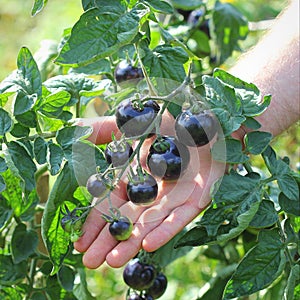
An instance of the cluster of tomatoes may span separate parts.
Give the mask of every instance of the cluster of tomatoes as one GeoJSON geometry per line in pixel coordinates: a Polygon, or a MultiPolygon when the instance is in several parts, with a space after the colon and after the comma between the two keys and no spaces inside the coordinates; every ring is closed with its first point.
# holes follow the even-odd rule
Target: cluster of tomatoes
{"type": "MultiPolygon", "coordinates": [[[[104,154],[109,167],[104,173],[97,172],[89,177],[86,184],[87,191],[100,202],[110,196],[109,193],[114,189],[120,178],[130,166],[127,176],[128,180],[126,188],[128,200],[137,205],[149,206],[156,201],[158,193],[158,180],[169,181],[176,181],[187,169],[190,159],[189,147],[200,147],[209,143],[217,132],[216,120],[209,110],[200,109],[199,105],[192,105],[180,113],[175,120],[175,136],[161,135],[159,128],[163,112],[155,97],[147,97],[143,98],[135,97],[121,101],[115,112],[117,126],[122,133],[122,137],[118,140],[113,135],[113,140],[106,147],[104,154]],[[153,139],[146,158],[147,169],[141,166],[139,152],[144,141],[149,138],[153,139]],[[130,165],[135,157],[137,166],[134,170],[130,165]],[[133,145],[134,141],[138,143],[134,150],[133,145]],[[114,180],[117,173],[118,179],[114,180]]],[[[159,298],[167,288],[167,278],[162,272],[158,272],[154,266],[146,264],[135,258],[125,267],[123,277],[125,282],[130,287],[127,300],[147,300],[159,298]]],[[[111,207],[108,214],[103,214],[103,218],[109,223],[109,233],[118,241],[127,240],[131,235],[133,228],[133,223],[128,216],[122,215],[118,208],[111,207]]],[[[81,219],[77,214],[77,209],[70,211],[66,208],[60,223],[66,232],[71,233],[71,240],[75,241],[80,235],[81,219]]],[[[123,63],[115,69],[115,79],[120,85],[125,79],[138,80],[142,75],[141,69],[128,63],[123,63]]]]}
{"type": "Polygon", "coordinates": [[[163,272],[157,270],[154,265],[142,262],[140,258],[134,258],[128,263],[124,269],[123,274],[123,278],[125,282],[129,287],[127,295],[126,300],[148,300],[157,299],[161,297],[165,292],[167,288],[167,278],[163,272]]]}

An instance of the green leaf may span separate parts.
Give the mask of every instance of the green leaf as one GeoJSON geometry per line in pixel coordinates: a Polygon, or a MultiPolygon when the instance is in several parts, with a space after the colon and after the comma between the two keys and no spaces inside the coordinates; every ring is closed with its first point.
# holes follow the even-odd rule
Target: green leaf
{"type": "Polygon", "coordinates": [[[251,221],[249,225],[249,226],[257,228],[264,228],[269,227],[275,224],[278,220],[278,214],[276,210],[275,209],[274,204],[272,201],[268,200],[263,200],[260,204],[259,208],[257,212],[251,221]]]}
{"type": "Polygon", "coordinates": [[[244,138],[244,142],[246,149],[245,151],[247,151],[252,154],[257,155],[262,153],[267,147],[272,139],[272,134],[268,132],[257,131],[253,131],[248,133],[247,133],[244,138]]]}
{"type": "Polygon", "coordinates": [[[214,8],[212,17],[214,25],[214,31],[216,35],[216,42],[218,49],[218,61],[221,65],[227,58],[231,56],[232,52],[237,48],[237,44],[239,40],[243,40],[247,37],[248,31],[248,25],[247,21],[243,15],[232,5],[228,3],[222,3],[217,1],[214,8]]]}
{"type": "Polygon", "coordinates": [[[178,8],[190,11],[195,9],[203,5],[204,1],[200,0],[172,0],[172,3],[175,8],[178,8]]]}
{"type": "Polygon", "coordinates": [[[67,266],[63,265],[58,272],[57,276],[60,283],[63,288],[68,291],[72,291],[74,286],[75,274],[74,270],[71,268],[67,266]]]}
{"type": "MultiPolygon", "coordinates": [[[[242,106],[243,114],[248,117],[253,117],[258,115],[265,111],[270,103],[271,96],[266,96],[262,99],[260,91],[254,84],[246,82],[221,69],[218,68],[214,70],[213,76],[219,79],[225,84],[230,86],[234,89],[237,96],[241,101],[242,106]]],[[[258,129],[257,127],[252,129],[258,129]]]]}
{"type": "Polygon", "coordinates": [[[18,175],[24,180],[24,187],[25,191],[31,191],[35,188],[35,184],[34,175],[36,170],[36,166],[28,152],[22,143],[15,141],[11,141],[8,145],[8,151],[11,160],[18,171],[18,175]]]}
{"type": "Polygon", "coordinates": [[[49,156],[48,160],[50,167],[50,174],[53,175],[57,175],[59,172],[61,168],[62,163],[64,158],[64,154],[63,150],[60,146],[60,145],[52,143],[49,142],[48,146],[49,156]]]}
{"type": "Polygon", "coordinates": [[[235,272],[227,285],[223,296],[225,300],[252,294],[267,287],[280,276],[285,266],[286,261],[284,253],[284,244],[282,243],[280,235],[277,228],[270,230],[264,230],[260,232],[258,239],[258,244],[247,253],[239,264],[235,272]]]}
{"type": "Polygon", "coordinates": [[[145,0],[141,2],[143,2],[149,5],[154,11],[154,12],[158,12],[166,14],[172,14],[173,12],[173,8],[168,2],[161,0],[145,0]]]}
{"type": "Polygon", "coordinates": [[[249,176],[243,176],[239,174],[232,170],[227,176],[227,174],[222,177],[214,187],[212,194],[213,201],[216,205],[221,204],[235,204],[241,202],[251,194],[256,192],[260,190],[259,181],[260,183],[260,177],[253,176],[253,178],[249,176]]]}
{"type": "Polygon", "coordinates": [[[19,123],[15,123],[17,124],[14,124],[13,128],[10,133],[12,133],[10,134],[17,138],[27,137],[29,135],[30,131],[31,130],[27,127],[26,127],[19,123]]]}
{"type": "Polygon", "coordinates": [[[95,75],[110,74],[112,70],[112,67],[110,61],[107,59],[101,59],[99,60],[81,67],[75,68],[73,68],[69,71],[72,73],[78,74],[82,73],[88,75],[95,75]]]}
{"type": "Polygon", "coordinates": [[[14,116],[18,122],[22,125],[27,127],[34,128],[37,126],[37,117],[35,112],[33,111],[28,111],[22,114],[14,116]]]}
{"type": "Polygon", "coordinates": [[[258,121],[251,117],[247,117],[243,124],[246,127],[253,130],[258,130],[261,126],[261,125],[258,121]]]}
{"type": "Polygon", "coordinates": [[[35,253],[37,245],[38,245],[38,236],[36,231],[32,230],[28,230],[26,229],[26,225],[24,223],[20,223],[15,229],[12,236],[11,247],[13,260],[16,265],[24,260],[27,260],[31,255],[35,253]]]}
{"type": "Polygon", "coordinates": [[[58,143],[62,148],[63,149],[65,149],[71,146],[78,141],[87,138],[92,132],[92,127],[86,126],[72,126],[70,127],[65,127],[57,132],[57,134],[56,139],[58,143]]]}
{"type": "Polygon", "coordinates": [[[14,287],[2,287],[0,291],[0,298],[4,300],[22,300],[22,297],[21,292],[14,287]]]}
{"type": "Polygon", "coordinates": [[[125,45],[130,43],[135,37],[139,31],[140,21],[150,13],[149,8],[139,3],[135,8],[128,12],[123,9],[112,9],[108,6],[90,9],[82,14],[79,21],[73,27],[70,37],[63,47],[59,55],[56,59],[55,63],[76,67],[91,63],[112,54],[125,45]]]}
{"type": "Polygon", "coordinates": [[[58,91],[57,93],[51,94],[44,99],[42,104],[39,108],[40,112],[48,117],[53,118],[59,118],[61,115],[65,106],[69,101],[71,97],[71,95],[66,91],[58,91]]]}
{"type": "Polygon", "coordinates": [[[292,200],[286,196],[283,192],[281,192],[278,197],[279,204],[282,210],[289,214],[291,214],[296,216],[300,216],[300,206],[299,201],[296,201],[292,200]]]}
{"type": "Polygon", "coordinates": [[[206,228],[203,226],[197,226],[187,231],[184,235],[180,237],[180,239],[176,242],[174,247],[176,248],[188,246],[193,246],[191,247],[199,246],[216,242],[216,237],[212,237],[208,235],[206,228]]]}
{"type": "Polygon", "coordinates": [[[6,185],[4,180],[2,176],[0,174],[0,192],[4,191],[6,189],[6,185]]]}
{"type": "Polygon", "coordinates": [[[0,106],[0,137],[3,137],[6,133],[10,131],[13,125],[13,122],[8,112],[7,112],[2,108],[0,106]]]}
{"type": "Polygon", "coordinates": [[[27,274],[27,262],[25,261],[15,264],[12,259],[12,256],[0,254],[0,284],[6,286],[11,286],[19,283],[24,279],[27,274]]]}
{"type": "Polygon", "coordinates": [[[300,280],[300,265],[297,264],[292,267],[289,275],[284,293],[284,299],[287,300],[294,300],[294,291],[297,284],[299,284],[300,280]]]}
{"type": "Polygon", "coordinates": [[[3,157],[0,157],[0,173],[5,172],[7,169],[8,168],[5,160],[3,157]]]}
{"type": "Polygon", "coordinates": [[[96,298],[92,296],[88,289],[86,277],[86,272],[84,268],[77,268],[77,270],[79,274],[80,279],[79,283],[76,284],[75,283],[73,292],[77,299],[88,300],[95,300],[96,298]]]}
{"type": "Polygon", "coordinates": [[[102,151],[99,151],[99,148],[93,144],[89,142],[83,141],[77,141],[70,147],[65,149],[66,156],[68,161],[72,166],[73,171],[77,181],[78,185],[85,186],[88,179],[91,175],[95,173],[98,166],[102,170],[106,170],[108,166],[106,160],[102,151]]]}
{"type": "Polygon", "coordinates": [[[26,213],[33,203],[37,202],[38,198],[37,194],[36,189],[32,190],[29,194],[24,192],[21,187],[23,183],[22,179],[16,175],[13,174],[12,171],[13,166],[11,166],[11,163],[8,163],[9,169],[5,171],[2,175],[4,179],[6,187],[4,191],[0,194],[5,198],[8,205],[13,209],[15,216],[19,217],[26,213]]]}
{"type": "Polygon", "coordinates": [[[47,142],[41,137],[37,137],[34,141],[34,153],[36,161],[40,164],[43,164],[47,162],[47,142]]]}
{"type": "Polygon", "coordinates": [[[282,176],[290,173],[290,168],[288,164],[283,160],[281,159],[277,159],[277,156],[275,152],[272,148],[273,147],[268,146],[264,152],[263,151],[262,156],[267,167],[269,171],[272,175],[276,177],[278,176],[282,176]]]}
{"type": "Polygon", "coordinates": [[[284,174],[277,177],[278,186],[283,193],[283,194],[291,200],[298,202],[299,205],[299,188],[297,182],[294,178],[294,177],[289,174],[284,174]]]}
{"type": "Polygon", "coordinates": [[[11,208],[8,204],[6,200],[7,199],[2,198],[0,194],[0,229],[5,225],[8,220],[10,220],[11,217],[13,213],[13,210],[11,208]]]}
{"type": "Polygon", "coordinates": [[[35,0],[34,3],[34,4],[31,11],[31,15],[34,16],[38,14],[38,13],[42,11],[42,10],[46,5],[48,1],[49,0],[35,0]]]}
{"type": "Polygon", "coordinates": [[[49,198],[46,204],[42,220],[42,235],[43,239],[48,251],[51,260],[54,266],[52,273],[53,274],[57,273],[62,264],[64,259],[68,252],[69,248],[69,238],[60,225],[60,206],[66,201],[75,201],[73,197],[74,192],[78,186],[73,170],[72,170],[67,162],[57,178],[50,193],[49,198]]]}
{"type": "Polygon", "coordinates": [[[35,94],[39,96],[43,95],[42,94],[42,83],[40,73],[38,69],[38,67],[31,53],[28,48],[24,47],[22,47],[18,55],[17,62],[18,69],[21,74],[22,74],[22,78],[24,81],[26,87],[24,90],[28,93],[26,94],[31,95],[35,94]]]}
{"type": "MultiPolygon", "coordinates": [[[[152,50],[142,45],[141,52],[142,50],[143,54],[141,58],[144,66],[149,77],[159,79],[164,78],[171,79],[177,82],[182,82],[185,78],[186,74],[183,65],[185,63],[188,61],[189,57],[185,51],[180,47],[173,47],[169,45],[160,45],[152,50]]],[[[159,90],[160,94],[162,92],[159,90]]],[[[163,89],[167,91],[169,90],[163,89]]]]}
{"type": "Polygon", "coordinates": [[[0,107],[4,107],[7,102],[9,98],[9,96],[13,95],[15,93],[13,92],[6,92],[8,93],[4,93],[0,94],[0,107]]]}
{"type": "Polygon", "coordinates": [[[63,90],[71,94],[70,101],[65,104],[71,106],[79,101],[80,96],[94,96],[99,95],[107,88],[110,83],[110,80],[104,79],[100,81],[96,81],[91,78],[89,78],[82,74],[76,74],[72,73],[67,75],[61,75],[55,76],[51,78],[44,82],[44,86],[53,93],[56,93],[63,90]]]}
{"type": "Polygon", "coordinates": [[[232,164],[240,163],[244,163],[249,160],[249,157],[243,153],[242,144],[239,140],[231,138],[227,138],[224,140],[220,139],[216,142],[214,144],[212,148],[212,155],[214,160],[219,161],[226,162],[232,164]]]}
{"type": "Polygon", "coordinates": [[[109,1],[103,0],[94,0],[96,7],[106,12],[111,12],[124,13],[128,4],[128,1],[122,0],[113,0],[109,1]]]}

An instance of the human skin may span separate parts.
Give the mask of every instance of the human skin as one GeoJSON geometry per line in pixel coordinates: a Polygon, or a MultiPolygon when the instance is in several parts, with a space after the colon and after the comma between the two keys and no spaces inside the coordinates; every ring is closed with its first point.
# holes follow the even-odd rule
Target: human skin
{"type": "MultiPolygon", "coordinates": [[[[210,189],[213,183],[224,174],[225,168],[223,164],[213,161],[210,155],[210,144],[203,147],[190,149],[191,155],[191,162],[188,168],[189,171],[176,182],[159,182],[159,193],[156,201],[151,207],[142,207],[134,205],[126,200],[125,184],[122,180],[118,187],[112,194],[111,200],[114,206],[119,207],[121,213],[131,218],[135,225],[132,235],[127,241],[117,242],[110,236],[107,225],[100,215],[108,209],[108,201],[99,204],[89,214],[83,227],[83,234],[74,245],[77,250],[84,253],[83,258],[84,265],[89,268],[96,268],[105,262],[114,267],[121,267],[134,257],[141,248],[149,252],[154,251],[166,243],[185,226],[191,222],[210,202],[210,189]]],[[[272,99],[269,108],[256,119],[262,124],[261,130],[270,132],[275,136],[286,130],[299,119],[299,12],[298,1],[292,1],[288,8],[277,20],[272,28],[256,46],[245,54],[229,72],[234,75],[248,82],[252,82],[257,85],[263,95],[271,93],[272,99]]],[[[81,120],[81,124],[93,126],[94,130],[89,139],[96,144],[102,144],[110,141],[112,132],[120,137],[114,117],[99,117],[101,118],[81,120]]],[[[173,134],[173,119],[167,115],[163,118],[162,127],[162,132],[166,134],[173,134]]],[[[246,131],[242,129],[235,133],[235,137],[242,139],[246,131]]],[[[144,148],[145,152],[150,143],[149,139],[144,148]]]]}

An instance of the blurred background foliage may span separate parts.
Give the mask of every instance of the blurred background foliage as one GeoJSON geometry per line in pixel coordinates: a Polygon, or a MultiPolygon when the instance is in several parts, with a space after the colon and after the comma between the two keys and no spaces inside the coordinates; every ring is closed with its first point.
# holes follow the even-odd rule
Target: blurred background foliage
{"type": "MultiPolygon", "coordinates": [[[[16,60],[20,47],[27,46],[34,54],[46,40],[53,40],[58,43],[65,28],[72,27],[82,13],[81,0],[49,0],[44,10],[33,18],[30,13],[34,0],[0,0],[0,81],[4,79],[10,72],[16,68],[16,60]]],[[[170,264],[165,272],[169,281],[168,290],[161,300],[187,300],[196,299],[199,294],[199,289],[204,289],[215,275],[223,271],[226,266],[206,253],[212,250],[202,247],[193,249],[189,254],[170,264]]],[[[88,282],[90,291],[100,300],[116,300],[123,299],[127,289],[122,280],[122,269],[113,269],[105,264],[96,270],[88,270],[88,282]]],[[[270,1],[262,0],[233,0],[224,2],[230,2],[238,8],[247,18],[251,22],[257,22],[274,19],[286,5],[287,1],[279,0],[270,1]]],[[[299,149],[300,135],[299,126],[294,126],[275,140],[272,144],[281,156],[289,155],[293,167],[299,167],[299,149]]],[[[247,49],[255,43],[264,31],[253,31],[243,43],[242,49],[247,49]]],[[[260,293],[246,299],[280,300],[262,290],[260,293]]],[[[236,56],[229,63],[234,63],[236,56]]],[[[258,159],[257,165],[261,164],[258,159]]]]}

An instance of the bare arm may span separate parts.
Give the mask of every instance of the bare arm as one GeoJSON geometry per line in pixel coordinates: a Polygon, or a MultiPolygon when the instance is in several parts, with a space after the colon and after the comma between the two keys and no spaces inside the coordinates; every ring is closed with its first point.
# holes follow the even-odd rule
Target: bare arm
{"type": "Polygon", "coordinates": [[[274,25],[269,31],[254,48],[246,53],[229,72],[238,77],[248,82],[252,82],[257,85],[263,94],[271,94],[272,98],[270,106],[257,120],[262,123],[262,130],[268,131],[275,135],[279,134],[298,120],[300,115],[299,104],[299,74],[300,70],[299,61],[299,0],[293,0],[286,10],[279,16],[274,25]]]}

